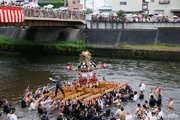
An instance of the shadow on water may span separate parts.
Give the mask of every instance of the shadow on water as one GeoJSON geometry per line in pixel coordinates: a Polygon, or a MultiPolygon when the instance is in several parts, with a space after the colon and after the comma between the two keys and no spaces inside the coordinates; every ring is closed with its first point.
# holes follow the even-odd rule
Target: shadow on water
{"type": "MultiPolygon", "coordinates": [[[[16,107],[17,111],[17,115],[20,119],[24,120],[35,119],[33,120],[39,119],[40,116],[36,113],[38,111],[28,112],[28,108],[24,109],[19,107],[20,99],[24,92],[24,91],[29,84],[30,90],[34,93],[36,88],[38,87],[42,88],[45,83],[50,83],[50,88],[55,85],[47,79],[54,73],[59,73],[61,77],[65,80],[69,79],[71,81],[75,79],[75,71],[68,71],[66,68],[67,64],[77,65],[79,61],[79,57],[69,56],[61,56],[39,55],[34,55],[14,53],[8,53],[0,52],[0,70],[1,68],[0,75],[0,100],[7,99],[16,107]]],[[[180,96],[179,91],[180,93],[180,79],[179,75],[180,71],[180,63],[176,62],[156,61],[132,60],[117,59],[103,58],[91,58],[95,63],[100,62],[107,62],[107,69],[100,69],[98,72],[98,77],[100,81],[104,75],[108,81],[117,81],[122,82],[129,81],[131,86],[134,90],[138,90],[138,85],[142,79],[146,84],[145,99],[148,99],[149,95],[149,91],[157,85],[162,87],[163,93],[163,104],[162,108],[163,112],[167,115],[169,113],[174,113],[180,115],[179,108],[180,110],[180,102],[179,100],[180,96]],[[175,107],[174,111],[169,111],[167,108],[167,103],[170,96],[174,98],[175,107]]],[[[136,102],[130,102],[121,104],[125,107],[125,110],[129,110],[133,114],[137,103],[143,104],[143,101],[136,102]]],[[[58,111],[57,110],[50,114],[51,119],[56,119],[58,115],[58,111]]],[[[116,111],[116,107],[112,105],[111,109],[114,113],[116,111]]],[[[175,120],[174,118],[171,120],[175,120]]]]}

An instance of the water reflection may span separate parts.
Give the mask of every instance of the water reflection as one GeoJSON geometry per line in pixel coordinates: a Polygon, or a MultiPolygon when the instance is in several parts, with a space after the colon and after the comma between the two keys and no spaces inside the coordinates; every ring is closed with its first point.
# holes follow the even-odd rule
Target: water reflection
{"type": "MultiPolygon", "coordinates": [[[[23,94],[25,89],[29,84],[30,88],[30,91],[35,91],[36,87],[42,87],[46,83],[50,83],[50,88],[55,85],[49,81],[48,77],[52,75],[52,73],[59,73],[64,80],[68,79],[71,81],[75,79],[75,71],[67,71],[66,66],[68,64],[72,64],[76,65],[79,61],[79,57],[69,56],[61,56],[39,55],[35,55],[12,53],[6,53],[2,52],[0,55],[0,100],[7,99],[16,107],[19,119],[26,120],[35,119],[39,119],[38,111],[28,112],[28,108],[24,109],[20,108],[19,105],[20,98],[23,94]]],[[[92,58],[95,63],[99,62],[99,61],[107,63],[107,69],[100,69],[98,72],[98,78],[101,80],[104,75],[108,81],[118,81],[122,82],[129,81],[134,90],[138,90],[138,86],[141,80],[145,80],[144,81],[148,89],[145,92],[145,99],[148,99],[149,91],[157,85],[162,87],[163,93],[163,104],[162,109],[166,114],[170,112],[170,113],[174,112],[179,115],[180,101],[179,102],[180,95],[179,93],[180,89],[179,87],[180,83],[179,79],[180,79],[179,75],[180,71],[180,63],[175,62],[155,61],[131,60],[114,59],[106,58],[92,58]],[[175,109],[174,111],[169,111],[167,108],[167,104],[169,97],[174,97],[175,109]]],[[[125,110],[130,110],[132,114],[136,107],[137,103],[133,102],[123,103],[125,110]]],[[[52,119],[56,119],[58,115],[58,111],[56,111],[50,114],[52,119]]],[[[116,107],[112,107],[112,111],[116,111],[116,107]]],[[[174,118],[171,120],[175,120],[174,118]]]]}

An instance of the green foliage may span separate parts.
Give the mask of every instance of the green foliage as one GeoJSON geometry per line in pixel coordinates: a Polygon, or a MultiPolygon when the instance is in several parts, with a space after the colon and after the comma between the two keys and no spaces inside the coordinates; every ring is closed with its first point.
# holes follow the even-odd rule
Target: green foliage
{"type": "Polygon", "coordinates": [[[85,42],[81,40],[69,41],[60,41],[48,43],[46,42],[29,41],[27,40],[19,40],[8,37],[1,35],[0,36],[0,50],[11,51],[27,52],[34,53],[32,52],[39,53],[57,54],[66,55],[73,55],[77,54],[77,55],[82,52],[85,46],[85,42]]]}
{"type": "Polygon", "coordinates": [[[123,17],[123,14],[125,14],[125,11],[124,10],[120,10],[116,13],[119,17],[123,17]]]}
{"type": "MultiPolygon", "coordinates": [[[[51,4],[55,6],[52,8],[58,8],[62,6],[64,6],[64,0],[57,0],[59,1],[51,2],[38,2],[38,4],[41,8],[42,7],[46,5],[51,4]]],[[[66,6],[68,6],[68,1],[66,0],[66,6]]]]}
{"type": "Polygon", "coordinates": [[[87,7],[86,13],[87,11],[87,14],[93,13],[92,9],[88,8],[87,7]]]}
{"type": "Polygon", "coordinates": [[[176,44],[167,44],[163,43],[159,44],[159,43],[156,45],[132,45],[125,43],[119,43],[117,46],[117,48],[130,49],[134,49],[149,50],[171,50],[169,51],[174,50],[176,50],[180,51],[180,45],[176,44]]]}

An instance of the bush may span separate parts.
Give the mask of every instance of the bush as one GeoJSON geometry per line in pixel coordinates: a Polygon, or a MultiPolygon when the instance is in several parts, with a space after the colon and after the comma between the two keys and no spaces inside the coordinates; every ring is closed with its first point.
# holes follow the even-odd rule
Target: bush
{"type": "MultiPolygon", "coordinates": [[[[57,1],[53,2],[38,2],[38,4],[41,8],[42,7],[46,5],[51,4],[55,6],[52,8],[58,8],[62,6],[64,6],[64,1],[57,1]]],[[[66,2],[66,7],[68,4],[68,2],[66,2]]]]}

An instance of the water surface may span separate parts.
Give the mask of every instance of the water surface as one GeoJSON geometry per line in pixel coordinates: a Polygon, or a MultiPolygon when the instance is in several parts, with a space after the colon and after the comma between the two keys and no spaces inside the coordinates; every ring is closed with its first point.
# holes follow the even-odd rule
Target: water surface
{"type": "MultiPolygon", "coordinates": [[[[24,109],[20,108],[20,101],[25,89],[29,84],[30,90],[34,93],[36,88],[38,87],[42,88],[45,83],[49,83],[51,88],[56,86],[47,79],[52,76],[53,73],[59,73],[63,80],[68,80],[72,81],[76,79],[76,75],[74,71],[68,71],[66,68],[67,64],[77,65],[79,61],[79,57],[71,56],[62,56],[40,55],[35,55],[14,53],[0,52],[0,100],[8,99],[11,104],[17,109],[17,115],[20,120],[38,120],[40,117],[36,111],[29,112],[27,107],[24,109]]],[[[160,61],[131,60],[121,59],[101,58],[91,58],[95,63],[102,62],[107,62],[107,68],[98,70],[98,77],[100,81],[104,75],[108,81],[117,81],[122,83],[128,81],[134,90],[138,90],[138,85],[142,79],[146,85],[145,99],[148,99],[149,95],[149,91],[157,85],[161,87],[163,92],[162,99],[162,110],[166,115],[174,113],[180,116],[180,100],[179,102],[180,94],[180,76],[179,78],[180,70],[180,63],[176,62],[160,61]],[[175,108],[176,109],[172,110],[167,109],[168,101],[171,96],[174,100],[175,108]]],[[[137,103],[143,103],[143,101],[136,102],[132,102],[124,103],[121,105],[124,106],[125,110],[128,110],[132,113],[134,113],[137,103]]],[[[58,111],[56,110],[50,114],[50,119],[55,120],[58,116],[58,111]]],[[[113,104],[111,110],[115,112],[116,108],[113,104]]],[[[165,118],[172,120],[178,120],[179,118],[165,118]]],[[[5,119],[3,114],[1,118],[5,119]]]]}

